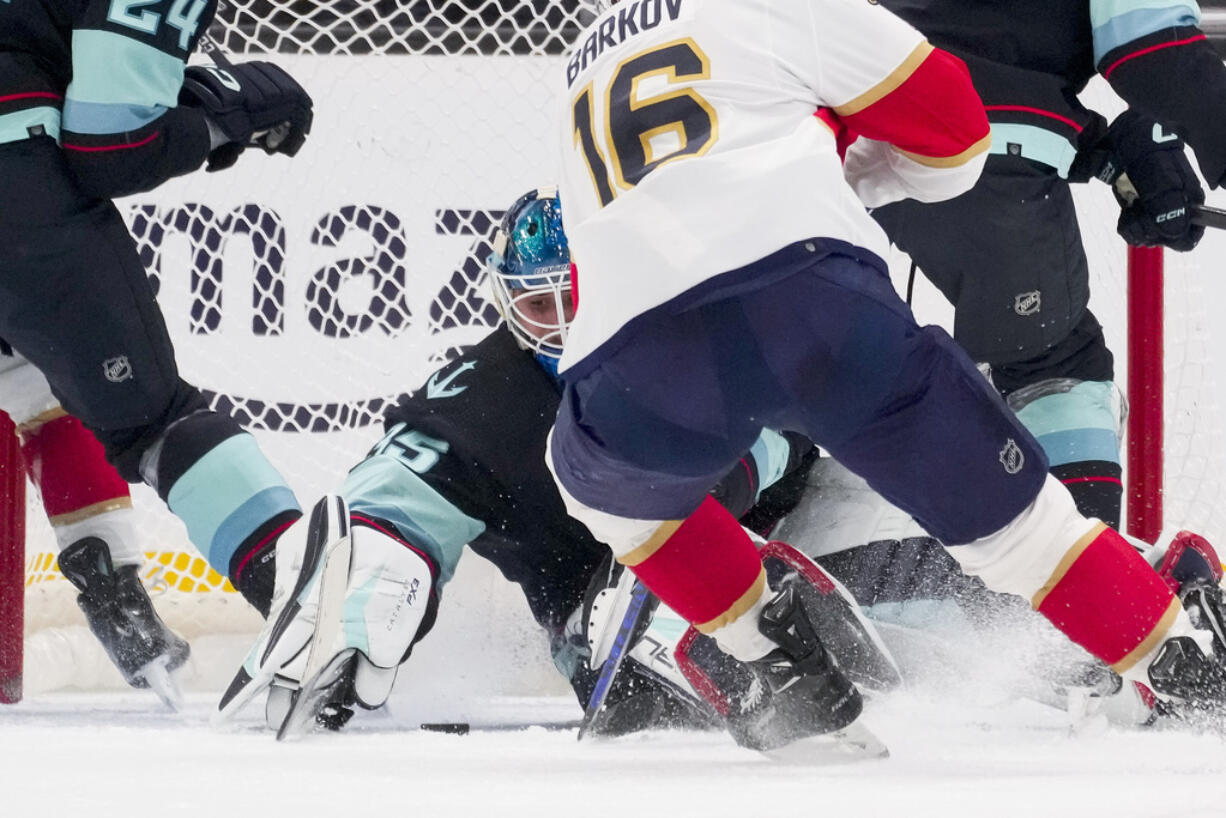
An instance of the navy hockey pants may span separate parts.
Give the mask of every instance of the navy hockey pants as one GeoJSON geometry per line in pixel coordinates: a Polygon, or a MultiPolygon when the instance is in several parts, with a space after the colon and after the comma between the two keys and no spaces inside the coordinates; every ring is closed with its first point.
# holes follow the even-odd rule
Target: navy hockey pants
{"type": "MultiPolygon", "coordinates": [[[[640,519],[681,519],[697,508],[708,489],[733,467],[764,427],[797,431],[810,437],[948,545],[965,543],[999,530],[1033,501],[1046,477],[1047,461],[1041,449],[959,347],[938,327],[920,327],[896,293],[880,260],[864,252],[860,259],[840,254],[819,255],[799,271],[755,290],[719,298],[679,311],[665,305],[639,317],[634,324],[571,371],[553,434],[553,461],[560,480],[577,500],[611,514],[640,519]]],[[[712,291],[737,270],[708,282],[712,291]]]]}

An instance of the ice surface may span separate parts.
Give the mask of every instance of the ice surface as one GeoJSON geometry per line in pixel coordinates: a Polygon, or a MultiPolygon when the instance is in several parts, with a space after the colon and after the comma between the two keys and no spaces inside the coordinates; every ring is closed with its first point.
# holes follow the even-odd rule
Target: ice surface
{"type": "Polygon", "coordinates": [[[147,693],[51,694],[0,711],[0,771],[5,815],[87,815],[92,818],[183,815],[460,816],[739,816],[749,814],[926,818],[969,816],[1126,816],[1200,818],[1226,815],[1221,782],[1226,770],[1226,746],[1219,737],[1190,733],[1093,729],[1073,735],[1060,711],[1023,700],[969,703],[919,688],[871,703],[863,718],[891,747],[890,759],[811,768],[777,765],[717,734],[651,733],[610,740],[577,742],[574,729],[477,730],[463,737],[419,731],[421,721],[468,721],[473,723],[566,722],[579,717],[578,705],[563,698],[490,698],[440,710],[395,697],[387,714],[360,714],[343,734],[315,735],[294,743],[275,743],[254,706],[226,731],[209,726],[213,697],[194,695],[182,714],[167,713],[147,693]]]}

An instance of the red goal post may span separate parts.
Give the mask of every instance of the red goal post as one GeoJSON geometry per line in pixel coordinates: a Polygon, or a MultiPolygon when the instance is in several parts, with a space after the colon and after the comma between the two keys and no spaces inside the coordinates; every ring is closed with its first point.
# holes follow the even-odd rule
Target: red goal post
{"type": "Polygon", "coordinates": [[[25,535],[25,475],[14,425],[7,415],[0,411],[0,703],[14,703],[22,699],[25,571],[26,548],[25,535]]]}
{"type": "Polygon", "coordinates": [[[1125,452],[1127,483],[1125,488],[1126,532],[1150,543],[1156,540],[1164,525],[1163,493],[1164,413],[1165,404],[1163,323],[1164,305],[1164,251],[1160,248],[1128,247],[1128,308],[1127,393],[1129,412],[1126,423],[1125,452]]]}

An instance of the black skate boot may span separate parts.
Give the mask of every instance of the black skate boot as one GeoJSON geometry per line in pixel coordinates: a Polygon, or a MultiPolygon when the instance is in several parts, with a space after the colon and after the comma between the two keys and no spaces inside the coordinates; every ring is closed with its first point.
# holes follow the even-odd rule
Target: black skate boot
{"type": "Polygon", "coordinates": [[[795,589],[789,586],[777,594],[763,610],[759,624],[760,631],[780,646],[761,659],[747,664],[753,675],[748,685],[733,696],[727,719],[730,731],[741,745],[760,750],[772,750],[810,736],[832,733],[848,726],[860,715],[862,704],[859,692],[836,665],[820,641],[795,589]]]}
{"type": "Polygon", "coordinates": [[[1158,707],[1160,713],[1182,720],[1221,728],[1226,726],[1226,671],[1214,657],[1206,656],[1194,640],[1187,636],[1168,639],[1148,669],[1151,686],[1159,696],[1158,707]]]}
{"type": "Polygon", "coordinates": [[[771,541],[762,548],[761,553],[771,588],[793,588],[799,597],[799,603],[808,621],[820,627],[820,642],[843,674],[860,689],[870,692],[886,692],[902,684],[902,678],[897,666],[874,629],[860,613],[851,594],[839,586],[830,575],[808,558],[786,543],[771,541]]]}
{"type": "MultiPolygon", "coordinates": [[[[182,666],[190,654],[189,644],[172,632],[161,620],[139,578],[137,566],[126,565],[115,568],[107,544],[99,538],[87,537],[63,549],[57,560],[61,572],[80,592],[77,599],[91,630],[128,683],[137,689],[150,687],[150,676],[160,665],[162,674],[182,666]]],[[[166,700],[164,693],[155,686],[155,691],[166,700]]]]}
{"type": "Polygon", "coordinates": [[[1226,728],[1226,600],[1221,585],[1223,574],[1221,561],[1212,545],[1203,537],[1187,531],[1180,531],[1167,549],[1157,571],[1178,596],[1193,626],[1212,633],[1212,646],[1208,656],[1191,637],[1179,637],[1167,641],[1148,670],[1153,689],[1163,701],[1157,703],[1160,714],[1195,723],[1212,723],[1219,728],[1226,728]]]}

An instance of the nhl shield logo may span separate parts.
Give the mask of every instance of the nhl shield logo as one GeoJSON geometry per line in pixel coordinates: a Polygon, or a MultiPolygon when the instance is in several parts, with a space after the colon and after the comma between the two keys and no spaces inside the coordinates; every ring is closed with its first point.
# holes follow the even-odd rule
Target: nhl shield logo
{"type": "Polygon", "coordinates": [[[1025,461],[1024,454],[1014,439],[1008,438],[1004,447],[999,454],[999,458],[1006,472],[1011,475],[1016,474],[1023,468],[1025,461]]]}
{"type": "Polygon", "coordinates": [[[1027,316],[1035,314],[1039,312],[1041,307],[1041,294],[1039,290],[1018,294],[1015,298],[1015,302],[1014,309],[1015,313],[1021,316],[1027,316]]]}
{"type": "Polygon", "coordinates": [[[126,356],[123,355],[105,360],[102,364],[105,378],[112,383],[119,383],[127,380],[133,377],[132,368],[129,361],[126,356]]]}

